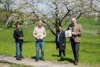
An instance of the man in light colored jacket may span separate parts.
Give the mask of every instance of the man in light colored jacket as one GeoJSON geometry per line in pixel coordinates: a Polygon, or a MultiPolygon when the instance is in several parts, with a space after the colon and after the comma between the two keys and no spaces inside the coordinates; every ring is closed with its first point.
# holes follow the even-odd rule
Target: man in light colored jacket
{"type": "MultiPolygon", "coordinates": [[[[41,46],[41,60],[46,61],[44,60],[44,39],[46,35],[46,31],[45,31],[45,28],[42,26],[43,23],[41,20],[38,22],[38,26],[34,28],[33,35],[36,38],[36,59],[35,62],[37,62],[39,60],[39,48],[41,46]],[[38,36],[40,34],[41,35],[41,34],[44,34],[42,35],[42,38],[40,38],[38,36]]],[[[41,37],[41,36],[40,37],[41,37]]]]}

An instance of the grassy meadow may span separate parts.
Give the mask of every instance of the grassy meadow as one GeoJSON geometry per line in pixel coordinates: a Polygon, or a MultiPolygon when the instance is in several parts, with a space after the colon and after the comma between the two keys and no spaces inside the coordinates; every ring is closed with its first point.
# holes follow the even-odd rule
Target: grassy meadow
{"type": "MultiPolygon", "coordinates": [[[[100,30],[100,21],[96,21],[92,18],[91,17],[89,21],[87,18],[80,18],[79,20],[79,24],[81,24],[83,28],[84,32],[84,34],[82,36],[82,42],[80,44],[79,57],[79,61],[80,63],[84,63],[92,65],[97,65],[97,67],[100,63],[100,35],[96,34],[98,33],[98,30],[100,30]]],[[[58,57],[59,53],[59,52],[60,51],[56,50],[56,46],[54,42],[55,41],[55,37],[50,31],[46,29],[47,35],[45,39],[44,51],[45,53],[45,60],[55,62],[57,62],[62,63],[60,62],[59,61],[59,60],[65,63],[69,63],[69,62],[74,60],[74,59],[71,46],[70,43],[69,38],[66,39],[66,56],[65,58],[61,57],[58,57]]],[[[16,28],[14,25],[13,28],[8,29],[6,26],[7,25],[2,24],[1,26],[0,24],[0,54],[2,55],[15,56],[15,52],[16,48],[15,41],[13,37],[13,33],[16,28]]],[[[24,28],[22,27],[24,34],[24,36],[25,40],[24,38],[23,51],[23,55],[25,58],[32,59],[34,60],[36,56],[36,52],[35,39],[33,36],[33,30],[36,25],[32,26],[27,27],[29,28],[24,28]]],[[[64,26],[63,27],[64,31],[66,29],[68,25],[64,26]]],[[[41,53],[41,50],[40,51],[41,53]]]]}

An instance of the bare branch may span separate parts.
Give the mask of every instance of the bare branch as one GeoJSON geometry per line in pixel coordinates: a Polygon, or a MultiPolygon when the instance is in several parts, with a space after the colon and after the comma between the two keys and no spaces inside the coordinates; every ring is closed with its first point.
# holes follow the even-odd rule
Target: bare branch
{"type": "Polygon", "coordinates": [[[52,33],[52,34],[56,35],[56,33],[52,30],[50,26],[47,22],[43,21],[46,25],[47,23],[47,25],[52,33]]]}
{"type": "Polygon", "coordinates": [[[61,24],[62,21],[67,17],[71,10],[68,10],[68,11],[60,21],[59,23],[61,24]]]}
{"type": "Polygon", "coordinates": [[[93,0],[91,0],[90,8],[95,11],[100,13],[100,11],[93,8],[93,0]]]}
{"type": "Polygon", "coordinates": [[[76,19],[79,19],[81,17],[82,13],[80,11],[80,13],[76,19]]]}

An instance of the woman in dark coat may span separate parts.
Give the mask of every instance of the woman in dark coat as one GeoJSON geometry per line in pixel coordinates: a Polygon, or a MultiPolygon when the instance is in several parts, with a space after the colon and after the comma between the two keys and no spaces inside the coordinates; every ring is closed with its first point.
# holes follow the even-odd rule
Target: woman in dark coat
{"type": "Polygon", "coordinates": [[[55,42],[58,49],[59,47],[59,56],[61,56],[61,52],[62,54],[62,51],[65,58],[65,54],[66,42],[65,32],[62,30],[62,26],[59,26],[59,32],[57,32],[55,42]]]}

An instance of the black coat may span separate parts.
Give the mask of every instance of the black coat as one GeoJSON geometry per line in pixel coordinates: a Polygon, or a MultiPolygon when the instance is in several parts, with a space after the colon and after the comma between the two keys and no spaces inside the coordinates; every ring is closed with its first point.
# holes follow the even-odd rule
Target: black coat
{"type": "Polygon", "coordinates": [[[60,51],[61,50],[65,50],[66,46],[66,41],[65,32],[63,30],[61,33],[59,31],[56,35],[55,43],[60,47],[58,47],[60,51]],[[59,32],[60,34],[59,39],[59,44],[57,41],[59,32]],[[65,44],[65,46],[62,45],[65,44]]]}
{"type": "Polygon", "coordinates": [[[14,31],[13,37],[15,38],[15,42],[18,43],[23,42],[23,40],[18,39],[21,37],[25,37],[23,35],[23,31],[22,30],[20,31],[17,29],[15,30],[14,31]]]}

